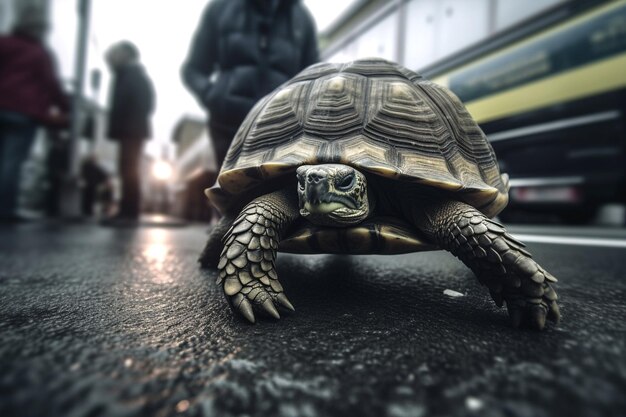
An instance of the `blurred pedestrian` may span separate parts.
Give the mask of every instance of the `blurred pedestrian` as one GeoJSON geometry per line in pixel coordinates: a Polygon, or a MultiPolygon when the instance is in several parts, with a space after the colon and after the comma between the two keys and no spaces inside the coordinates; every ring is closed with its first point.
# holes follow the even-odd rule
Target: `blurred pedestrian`
{"type": "Polygon", "coordinates": [[[43,11],[39,8],[33,6],[21,8],[12,31],[9,35],[0,36],[0,222],[17,222],[23,220],[16,212],[21,166],[28,156],[38,127],[44,125],[53,128],[67,126],[69,102],[59,81],[52,55],[44,45],[43,40],[48,28],[47,20],[43,11]]]}
{"type": "Polygon", "coordinates": [[[135,45],[127,41],[122,41],[112,46],[106,54],[106,60],[113,74],[113,83],[111,88],[108,130],[108,136],[119,143],[119,156],[118,160],[122,186],[121,200],[118,213],[109,221],[133,221],[138,219],[140,208],[140,162],[144,141],[151,136],[150,117],[154,110],[155,101],[152,83],[139,61],[139,52],[135,45]]]}
{"type": "Polygon", "coordinates": [[[183,79],[186,85],[209,114],[209,130],[219,170],[232,140],[243,119],[258,100],[295,75],[304,68],[319,61],[315,24],[310,14],[300,0],[212,0],[206,8],[192,44],[187,60],[182,69],[183,79]]]}

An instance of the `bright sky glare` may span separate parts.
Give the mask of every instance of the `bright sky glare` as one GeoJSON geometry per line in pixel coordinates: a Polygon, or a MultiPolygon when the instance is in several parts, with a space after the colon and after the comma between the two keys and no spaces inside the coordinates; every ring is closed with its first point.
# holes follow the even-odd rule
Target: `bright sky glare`
{"type": "MultiPolygon", "coordinates": [[[[97,99],[104,104],[107,98],[110,78],[102,57],[107,48],[118,40],[127,39],[135,43],[141,52],[141,60],[154,83],[157,95],[157,109],[153,118],[153,143],[148,144],[148,152],[156,156],[160,154],[161,144],[170,140],[173,126],[184,114],[205,115],[202,110],[182,84],[180,77],[180,68],[187,54],[190,43],[208,0],[186,0],[175,2],[168,0],[92,0],[91,31],[89,46],[88,69],[99,68],[103,76],[101,90],[97,99]]],[[[65,80],[72,79],[74,70],[74,51],[76,40],[76,0],[51,0],[51,15],[53,30],[49,39],[52,48],[58,57],[60,70],[65,80]]],[[[306,5],[314,16],[319,31],[324,31],[354,0],[305,0],[306,5]]],[[[90,97],[95,98],[88,86],[85,93],[90,97]]]]}

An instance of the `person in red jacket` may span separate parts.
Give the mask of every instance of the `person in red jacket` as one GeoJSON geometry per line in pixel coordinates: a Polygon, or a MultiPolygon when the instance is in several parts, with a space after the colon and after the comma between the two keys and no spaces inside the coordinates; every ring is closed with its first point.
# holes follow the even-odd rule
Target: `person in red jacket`
{"type": "Polygon", "coordinates": [[[68,109],[68,100],[58,79],[52,57],[43,44],[43,38],[47,30],[46,18],[38,11],[26,8],[22,12],[11,34],[0,37],[0,222],[13,222],[21,220],[16,213],[19,180],[21,165],[27,157],[35,137],[37,127],[41,125],[61,125],[67,119],[64,115],[68,109]]]}

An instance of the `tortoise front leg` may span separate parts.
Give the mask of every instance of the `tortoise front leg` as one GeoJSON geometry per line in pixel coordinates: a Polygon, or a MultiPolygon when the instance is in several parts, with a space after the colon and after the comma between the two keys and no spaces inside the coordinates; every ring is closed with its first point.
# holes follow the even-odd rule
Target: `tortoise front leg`
{"type": "Polygon", "coordinates": [[[489,219],[476,209],[466,204],[455,201],[438,202],[434,201],[423,206],[424,211],[421,216],[414,216],[418,227],[433,238],[441,247],[448,250],[471,268],[482,284],[487,286],[494,301],[500,307],[505,300],[512,324],[516,327],[526,325],[538,329],[544,329],[546,318],[558,323],[560,315],[557,303],[557,295],[549,283],[558,281],[533,260],[530,253],[523,249],[525,245],[508,234],[502,225],[489,219]]]}
{"type": "Polygon", "coordinates": [[[224,216],[219,221],[210,231],[207,242],[198,260],[202,268],[213,268],[217,267],[223,247],[223,238],[233,222],[233,218],[229,216],[224,216]]]}
{"type": "Polygon", "coordinates": [[[234,221],[231,227],[224,236],[224,245],[218,265],[219,273],[218,284],[223,284],[224,292],[232,307],[238,311],[251,322],[255,322],[254,308],[260,308],[277,319],[280,318],[275,302],[290,310],[294,309],[283,292],[283,288],[277,278],[274,264],[280,239],[288,228],[299,216],[296,195],[283,191],[278,191],[257,198],[247,205],[234,221]]]}

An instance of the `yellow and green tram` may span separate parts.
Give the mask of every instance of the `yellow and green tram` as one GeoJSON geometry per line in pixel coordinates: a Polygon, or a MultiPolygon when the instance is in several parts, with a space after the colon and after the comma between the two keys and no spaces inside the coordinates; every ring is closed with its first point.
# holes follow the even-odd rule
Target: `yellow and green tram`
{"type": "Polygon", "coordinates": [[[505,171],[511,176],[510,206],[555,211],[570,221],[580,221],[591,216],[602,203],[626,201],[626,1],[573,1],[563,3],[535,18],[421,71],[426,76],[452,89],[460,98],[488,136],[505,171]]]}

